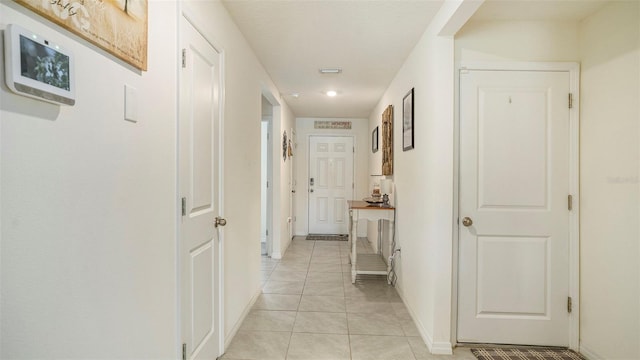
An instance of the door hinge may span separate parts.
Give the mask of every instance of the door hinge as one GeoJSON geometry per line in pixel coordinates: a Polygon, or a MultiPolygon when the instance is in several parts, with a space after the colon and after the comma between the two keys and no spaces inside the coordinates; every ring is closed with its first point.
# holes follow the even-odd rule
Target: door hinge
{"type": "Polygon", "coordinates": [[[181,215],[184,216],[186,215],[186,197],[182,197],[181,202],[181,215]]]}
{"type": "Polygon", "coordinates": [[[269,181],[266,182],[266,187],[269,188],[269,181]]]}
{"type": "Polygon", "coordinates": [[[569,297],[567,299],[567,309],[568,313],[572,313],[572,299],[573,298],[569,297]]]}
{"type": "Polygon", "coordinates": [[[266,231],[266,236],[270,235],[269,234],[268,228],[266,231]]]}
{"type": "Polygon", "coordinates": [[[182,68],[186,68],[186,51],[187,51],[186,49],[182,49],[181,55],[182,59],[182,68]]]}
{"type": "Polygon", "coordinates": [[[568,95],[568,108],[571,109],[573,108],[573,95],[574,94],[570,93],[568,95]]]}
{"type": "Polygon", "coordinates": [[[186,360],[187,358],[187,345],[188,344],[184,343],[182,345],[182,360],[186,360]]]}
{"type": "Polygon", "coordinates": [[[573,200],[572,195],[568,195],[568,210],[571,211],[572,211],[573,205],[573,200]]]}
{"type": "Polygon", "coordinates": [[[355,147],[352,147],[353,153],[355,153],[355,147]]]}
{"type": "Polygon", "coordinates": [[[356,184],[352,183],[352,189],[355,189],[355,185],[356,184]]]}

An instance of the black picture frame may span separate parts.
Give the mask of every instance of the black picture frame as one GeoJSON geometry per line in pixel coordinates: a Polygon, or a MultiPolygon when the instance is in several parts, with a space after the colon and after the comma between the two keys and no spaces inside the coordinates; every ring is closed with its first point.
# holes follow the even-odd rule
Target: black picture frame
{"type": "Polygon", "coordinates": [[[379,128],[377,125],[374,130],[372,132],[372,153],[376,153],[379,149],[379,128]]]}
{"type": "Polygon", "coordinates": [[[403,151],[414,149],[414,87],[403,97],[403,151]]]}

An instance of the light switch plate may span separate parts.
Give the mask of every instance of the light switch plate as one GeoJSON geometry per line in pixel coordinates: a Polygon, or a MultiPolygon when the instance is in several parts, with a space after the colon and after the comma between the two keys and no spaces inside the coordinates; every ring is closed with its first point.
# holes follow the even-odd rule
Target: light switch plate
{"type": "Polygon", "coordinates": [[[138,111],[137,90],[129,85],[125,85],[125,120],[133,122],[138,122],[138,111]]]}

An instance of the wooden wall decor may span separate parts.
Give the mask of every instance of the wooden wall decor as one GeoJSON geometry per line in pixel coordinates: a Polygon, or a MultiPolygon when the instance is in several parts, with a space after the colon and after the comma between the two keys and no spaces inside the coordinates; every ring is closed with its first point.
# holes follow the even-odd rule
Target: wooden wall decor
{"type": "Polygon", "coordinates": [[[80,1],[58,0],[14,0],[19,4],[72,32],[112,54],[122,60],[141,70],[147,70],[148,0],[92,0],[80,1]]]}
{"type": "Polygon", "coordinates": [[[383,149],[382,158],[382,175],[393,175],[393,105],[389,105],[385,110],[382,115],[382,151],[383,149]]]}

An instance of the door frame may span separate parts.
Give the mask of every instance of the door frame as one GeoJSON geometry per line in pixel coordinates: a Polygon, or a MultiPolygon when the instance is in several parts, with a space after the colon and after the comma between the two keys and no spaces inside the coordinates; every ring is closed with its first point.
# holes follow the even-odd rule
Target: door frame
{"type": "MultiPolygon", "coordinates": [[[[282,125],[283,119],[281,105],[277,95],[267,84],[261,82],[260,86],[259,99],[261,105],[263,96],[272,107],[269,122],[269,127],[270,139],[268,145],[268,160],[267,171],[270,182],[267,191],[268,200],[267,215],[267,227],[269,234],[267,241],[268,254],[271,258],[278,259],[282,258],[281,227],[275,224],[281,224],[282,210],[280,185],[282,181],[281,169],[282,165],[281,154],[279,147],[281,143],[282,125]]],[[[263,116],[261,113],[260,119],[261,121],[263,116]]]]}
{"type": "Polygon", "coordinates": [[[455,81],[454,152],[454,173],[453,216],[452,220],[453,228],[453,250],[452,299],[451,338],[453,344],[457,344],[459,255],[459,247],[460,237],[459,230],[460,154],[460,83],[460,72],[472,70],[481,71],[526,71],[569,72],[569,89],[572,95],[573,105],[569,114],[569,191],[573,198],[573,207],[569,214],[569,295],[572,299],[572,311],[569,317],[569,348],[578,351],[579,347],[580,292],[579,285],[580,274],[579,241],[580,196],[579,189],[579,122],[580,100],[579,92],[580,64],[573,62],[462,62],[456,64],[455,81]]]}
{"type": "MultiPolygon", "coordinates": [[[[200,24],[205,23],[184,2],[179,2],[177,19],[178,25],[178,31],[176,45],[176,66],[179,68],[182,61],[181,35],[183,30],[180,25],[182,18],[191,24],[219,54],[219,99],[218,114],[219,118],[217,131],[220,135],[217,148],[218,174],[217,182],[218,186],[217,206],[219,216],[225,219],[224,204],[224,144],[225,84],[225,50],[215,43],[200,24]]],[[[181,240],[180,231],[182,214],[180,198],[179,165],[179,116],[181,96],[180,97],[179,85],[176,93],[175,154],[175,200],[175,219],[176,223],[175,234],[176,241],[175,246],[176,252],[175,256],[176,290],[175,296],[176,304],[176,358],[182,358],[181,311],[182,307],[181,300],[181,271],[180,246],[181,240]]],[[[214,317],[214,325],[218,334],[219,348],[219,357],[225,352],[224,316],[225,312],[224,299],[225,276],[224,271],[224,227],[218,227],[218,245],[215,249],[218,256],[217,262],[218,286],[217,292],[218,298],[218,312],[214,317]]],[[[180,84],[179,70],[178,68],[176,83],[180,84]]]]}
{"type": "MultiPolygon", "coordinates": [[[[261,136],[261,141],[266,141],[266,154],[263,155],[266,157],[266,164],[263,165],[266,167],[266,179],[260,179],[267,182],[266,190],[265,203],[261,205],[261,211],[265,210],[266,244],[267,257],[271,257],[273,252],[273,189],[274,185],[273,176],[273,148],[272,144],[273,140],[273,109],[270,115],[262,115],[261,124],[266,122],[267,132],[267,137],[266,139],[261,136]]],[[[264,185],[266,184],[261,184],[261,190],[264,185]]]]}
{"type": "Polygon", "coordinates": [[[353,183],[352,192],[352,197],[354,197],[357,192],[356,169],[356,159],[357,137],[354,135],[347,135],[327,134],[309,134],[307,137],[307,143],[306,176],[305,183],[307,203],[307,234],[310,234],[310,203],[309,180],[310,175],[311,143],[311,137],[326,137],[345,138],[347,137],[352,139],[353,148],[352,155],[352,179],[353,183]]]}
{"type": "MultiPolygon", "coordinates": [[[[295,212],[295,205],[296,187],[297,183],[295,169],[296,171],[296,162],[291,158],[289,180],[289,218],[288,216],[289,241],[293,240],[294,236],[294,231],[296,219],[295,212]]],[[[297,138],[296,131],[293,126],[290,130],[290,137],[292,148],[292,152],[295,153],[297,146],[297,138]]]]}

